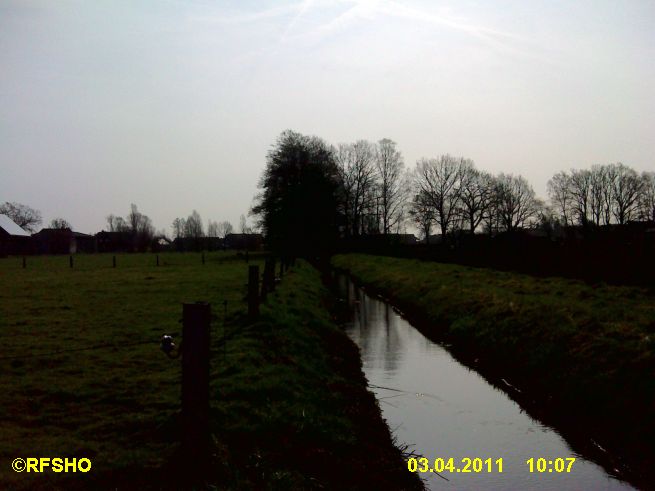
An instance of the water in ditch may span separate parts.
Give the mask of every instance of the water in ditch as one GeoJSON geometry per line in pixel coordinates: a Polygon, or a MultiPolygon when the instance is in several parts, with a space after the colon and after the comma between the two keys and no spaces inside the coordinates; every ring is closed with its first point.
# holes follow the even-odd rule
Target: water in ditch
{"type": "MultiPolygon", "coordinates": [[[[602,467],[574,453],[563,438],[555,430],[528,416],[518,404],[475,372],[455,360],[444,347],[429,340],[385,302],[369,295],[355,285],[345,276],[338,276],[339,295],[352,306],[353,316],[346,326],[347,333],[360,348],[364,372],[378,399],[384,417],[399,443],[412,444],[411,450],[427,458],[430,470],[442,465],[436,458],[453,459],[453,471],[420,473],[427,481],[427,488],[437,490],[626,490],[635,488],[610,476],[602,467]],[[568,468],[569,458],[575,458],[569,472],[556,472],[564,463],[568,468]],[[532,473],[526,460],[534,458],[532,473]],[[502,472],[498,472],[498,459],[502,459],[502,472]],[[479,470],[482,462],[483,472],[474,472],[474,463],[479,470]],[[467,469],[473,472],[463,472],[468,463],[466,459],[472,459],[467,469]],[[538,472],[540,466],[545,472],[538,472]]],[[[425,466],[425,461],[418,461],[419,469],[425,466]]]]}

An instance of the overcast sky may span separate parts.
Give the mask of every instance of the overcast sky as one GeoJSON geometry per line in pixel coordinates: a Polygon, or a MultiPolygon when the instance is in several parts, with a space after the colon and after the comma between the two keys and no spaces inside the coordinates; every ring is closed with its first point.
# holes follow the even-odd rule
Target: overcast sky
{"type": "Polygon", "coordinates": [[[285,128],[316,135],[332,143],[388,137],[396,141],[409,167],[418,159],[448,153],[473,159],[480,169],[523,174],[544,198],[548,179],[559,170],[620,161],[640,171],[655,169],[655,1],[377,1],[145,1],[1,0],[0,5],[0,201],[17,201],[42,211],[45,223],[60,215],[84,233],[102,230],[107,214],[126,215],[132,202],[170,234],[171,220],[197,209],[204,220],[229,220],[235,225],[251,206],[268,149],[285,128]]]}

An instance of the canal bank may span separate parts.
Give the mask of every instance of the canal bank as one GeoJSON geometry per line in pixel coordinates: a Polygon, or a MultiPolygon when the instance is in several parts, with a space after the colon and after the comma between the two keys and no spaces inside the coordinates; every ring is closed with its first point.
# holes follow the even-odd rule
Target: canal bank
{"type": "MultiPolygon", "coordinates": [[[[544,491],[556,489],[560,491],[588,490],[601,491],[626,491],[634,488],[610,476],[598,465],[577,454],[555,430],[530,417],[519,405],[477,373],[458,362],[445,348],[425,337],[385,301],[369,295],[342,274],[337,280],[339,296],[352,308],[352,316],[345,324],[345,330],[360,348],[364,372],[380,403],[384,418],[393,429],[399,441],[412,444],[412,449],[427,458],[429,468],[445,464],[452,458],[453,470],[441,469],[440,475],[430,472],[421,473],[429,489],[466,491],[470,490],[501,491],[511,489],[544,491]],[[570,469],[546,465],[544,472],[539,473],[536,462],[541,458],[551,462],[571,463],[570,469]],[[466,469],[467,459],[473,462],[466,469]],[[534,459],[532,469],[528,461],[534,459]]],[[[418,461],[417,470],[424,465],[418,461]]]]}
{"type": "MultiPolygon", "coordinates": [[[[297,261],[295,266],[285,274],[282,282],[261,307],[261,315],[256,323],[247,325],[231,338],[226,348],[225,362],[218,368],[212,429],[216,443],[213,482],[218,489],[366,489],[421,490],[424,486],[417,476],[408,472],[401,450],[396,447],[373,394],[368,390],[357,347],[334,321],[330,312],[332,297],[317,271],[304,261],[297,261]]],[[[220,350],[216,358],[224,358],[220,350]]]]}
{"type": "Polygon", "coordinates": [[[504,390],[534,416],[559,429],[576,450],[601,463],[608,471],[645,489],[652,485],[652,470],[648,462],[652,456],[652,422],[648,417],[652,412],[652,380],[647,367],[652,367],[651,352],[639,343],[630,342],[650,310],[641,290],[600,286],[596,288],[569,280],[543,279],[457,266],[359,255],[345,255],[334,258],[333,265],[349,271],[369,288],[391,299],[430,338],[450,345],[449,350],[468,366],[473,367],[494,384],[504,390]],[[639,356],[625,356],[632,351],[638,351],[639,356]]]}

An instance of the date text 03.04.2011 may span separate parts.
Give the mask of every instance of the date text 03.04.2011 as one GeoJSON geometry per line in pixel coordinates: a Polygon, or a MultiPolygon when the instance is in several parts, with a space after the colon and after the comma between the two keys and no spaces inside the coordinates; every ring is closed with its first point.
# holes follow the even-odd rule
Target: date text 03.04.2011
{"type": "Polygon", "coordinates": [[[503,458],[494,459],[488,458],[484,459],[480,458],[470,458],[466,457],[459,459],[439,457],[431,460],[422,456],[421,458],[409,458],[407,462],[409,472],[431,473],[441,473],[445,472],[456,473],[503,473],[503,458]]]}

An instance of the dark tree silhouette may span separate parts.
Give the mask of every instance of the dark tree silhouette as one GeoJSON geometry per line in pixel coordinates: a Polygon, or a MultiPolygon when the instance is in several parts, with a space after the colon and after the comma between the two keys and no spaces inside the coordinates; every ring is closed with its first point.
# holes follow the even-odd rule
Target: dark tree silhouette
{"type": "Polygon", "coordinates": [[[655,221],[655,172],[642,172],[642,179],[643,185],[642,187],[643,191],[640,197],[639,204],[639,216],[641,220],[650,220],[655,221]]]}
{"type": "Polygon", "coordinates": [[[252,211],[259,218],[259,224],[266,236],[269,247],[276,251],[299,256],[306,256],[324,253],[331,250],[337,237],[338,214],[337,209],[337,198],[339,186],[339,174],[331,148],[322,139],[306,136],[289,130],[282,133],[267,156],[267,166],[261,178],[259,186],[262,190],[258,197],[252,211]]]}
{"type": "Polygon", "coordinates": [[[469,234],[474,234],[476,230],[490,209],[491,205],[494,184],[492,176],[489,174],[475,169],[472,161],[467,161],[462,168],[462,176],[460,186],[460,204],[459,204],[462,226],[468,226],[469,234]]]}
{"type": "Polygon", "coordinates": [[[70,223],[64,219],[62,218],[54,218],[50,223],[49,227],[55,229],[72,229],[72,227],[70,223]]]}
{"type": "Polygon", "coordinates": [[[375,146],[366,140],[360,140],[353,144],[340,144],[333,152],[335,161],[339,171],[341,195],[339,201],[341,206],[340,210],[345,220],[345,235],[357,236],[368,230],[366,216],[374,207],[376,188],[374,163],[376,154],[375,146]]]}
{"type": "Polygon", "coordinates": [[[414,197],[410,204],[409,211],[409,215],[412,221],[421,232],[423,238],[428,245],[431,228],[435,220],[434,210],[430,203],[427,193],[423,191],[419,191],[414,197]]]}
{"type": "Polygon", "coordinates": [[[218,236],[223,238],[228,234],[232,233],[233,229],[233,228],[232,224],[228,221],[223,221],[218,224],[218,236]]]}
{"type": "Polygon", "coordinates": [[[377,147],[375,161],[377,172],[379,196],[379,216],[381,223],[379,227],[382,233],[387,234],[391,232],[393,228],[397,227],[400,222],[403,218],[403,207],[405,203],[405,188],[403,178],[404,162],[401,153],[397,150],[395,142],[386,138],[379,141],[377,147]]]}
{"type": "Polygon", "coordinates": [[[519,228],[523,228],[538,217],[543,205],[537,198],[534,191],[526,179],[521,176],[515,176],[501,173],[496,179],[497,211],[499,214],[501,225],[505,231],[512,232],[519,228]]]}
{"type": "Polygon", "coordinates": [[[466,159],[453,157],[449,155],[443,155],[436,159],[422,159],[417,162],[414,174],[414,184],[415,194],[422,196],[434,210],[435,221],[439,226],[443,237],[450,232],[457,217],[461,191],[461,182],[465,166],[469,164],[466,159]]]}

